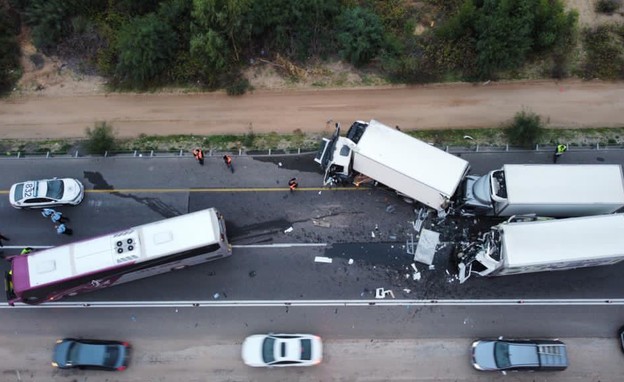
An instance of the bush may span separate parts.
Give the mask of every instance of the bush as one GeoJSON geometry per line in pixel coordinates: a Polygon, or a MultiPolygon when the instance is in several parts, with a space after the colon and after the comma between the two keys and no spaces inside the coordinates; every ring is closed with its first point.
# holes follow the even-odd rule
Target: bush
{"type": "Polygon", "coordinates": [[[13,24],[10,16],[7,10],[0,4],[0,95],[10,91],[21,76],[21,68],[19,60],[20,54],[20,48],[17,42],[15,33],[17,28],[13,24]]]}
{"type": "Polygon", "coordinates": [[[612,80],[617,79],[624,78],[624,39],[619,32],[621,32],[617,27],[606,25],[601,25],[594,29],[586,29],[583,33],[583,44],[586,51],[587,52],[583,66],[583,76],[588,79],[596,78],[612,80]]]}
{"type": "Polygon", "coordinates": [[[245,94],[248,90],[252,90],[253,88],[247,78],[246,78],[241,75],[237,76],[232,76],[227,82],[226,87],[226,91],[228,95],[232,96],[236,96],[245,94]]]}
{"type": "Polygon", "coordinates": [[[526,147],[530,147],[537,144],[544,132],[544,127],[541,121],[541,117],[534,113],[525,111],[523,111],[516,114],[512,122],[505,130],[506,135],[510,144],[526,147]]]}
{"type": "Polygon", "coordinates": [[[347,9],[338,17],[337,25],[340,25],[340,32],[337,37],[341,47],[340,52],[343,58],[355,65],[359,66],[367,63],[377,56],[382,47],[383,39],[383,27],[381,21],[377,15],[371,11],[367,9],[359,7],[347,9]]]}
{"type": "Polygon", "coordinates": [[[601,13],[609,14],[610,15],[614,13],[620,6],[622,1],[618,0],[600,0],[596,3],[595,7],[595,11],[601,13]]]}
{"type": "Polygon", "coordinates": [[[86,144],[87,151],[91,154],[102,154],[115,149],[117,144],[112,126],[104,122],[96,122],[93,129],[87,127],[86,130],[87,139],[86,144]]]}
{"type": "Polygon", "coordinates": [[[163,22],[154,13],[149,15],[134,19],[121,29],[117,43],[119,58],[115,71],[115,77],[120,84],[133,87],[144,88],[151,84],[161,82],[167,78],[166,72],[171,66],[176,46],[176,34],[169,25],[163,22]]]}

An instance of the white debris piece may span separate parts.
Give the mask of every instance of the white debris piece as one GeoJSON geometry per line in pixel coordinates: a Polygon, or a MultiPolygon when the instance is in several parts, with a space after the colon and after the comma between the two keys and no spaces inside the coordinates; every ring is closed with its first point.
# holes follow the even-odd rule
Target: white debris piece
{"type": "Polygon", "coordinates": [[[429,270],[435,270],[435,265],[431,264],[430,266],[429,264],[429,270]]]}
{"type": "Polygon", "coordinates": [[[351,257],[348,262],[349,266],[350,265],[354,263],[354,261],[351,257]]]}
{"type": "Polygon", "coordinates": [[[218,299],[220,296],[220,294],[219,293],[215,293],[213,296],[214,299],[218,299]]]}
{"type": "Polygon", "coordinates": [[[415,263],[412,263],[411,265],[412,269],[416,272],[418,272],[418,270],[415,263]]]}
{"type": "Polygon", "coordinates": [[[321,195],[322,191],[320,191],[319,190],[318,195],[321,195]]]}
{"type": "Polygon", "coordinates": [[[293,231],[293,227],[292,226],[287,229],[283,231],[285,232],[283,233],[289,233],[293,231]]]}
{"type": "Polygon", "coordinates": [[[393,298],[395,298],[394,294],[393,294],[392,290],[386,290],[383,288],[376,288],[376,290],[375,297],[378,299],[382,299],[389,295],[393,298]]]}
{"type": "Polygon", "coordinates": [[[315,262],[326,263],[332,263],[333,261],[333,259],[331,258],[320,256],[316,256],[314,260],[315,262]]]}
{"type": "Polygon", "coordinates": [[[415,272],[412,276],[413,280],[415,281],[419,281],[421,278],[421,273],[419,272],[415,272]]]}
{"type": "Polygon", "coordinates": [[[371,232],[371,237],[374,238],[375,238],[375,234],[372,230],[371,232]]]}
{"type": "Polygon", "coordinates": [[[434,257],[436,248],[439,243],[439,239],[440,233],[426,229],[422,229],[421,234],[414,256],[414,260],[425,264],[430,265],[433,263],[433,257],[434,257]]]}
{"type": "Polygon", "coordinates": [[[278,166],[281,167],[282,167],[282,162],[278,162],[278,166]]]}
{"type": "Polygon", "coordinates": [[[411,290],[407,288],[404,288],[403,291],[408,294],[412,291],[411,290]]]}

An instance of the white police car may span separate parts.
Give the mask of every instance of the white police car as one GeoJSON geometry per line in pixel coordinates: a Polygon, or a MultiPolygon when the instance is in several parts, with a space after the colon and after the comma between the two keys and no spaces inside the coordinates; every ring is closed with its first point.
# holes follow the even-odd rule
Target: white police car
{"type": "Polygon", "coordinates": [[[69,205],[77,205],[84,199],[84,187],[80,181],[72,178],[65,178],[59,179],[55,178],[51,179],[28,181],[12,185],[9,193],[10,203],[13,207],[20,209],[25,208],[42,208],[69,205]]]}

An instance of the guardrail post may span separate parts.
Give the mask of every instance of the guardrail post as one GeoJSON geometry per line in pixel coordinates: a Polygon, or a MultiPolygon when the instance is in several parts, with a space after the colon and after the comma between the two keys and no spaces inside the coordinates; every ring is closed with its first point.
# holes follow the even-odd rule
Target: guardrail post
{"type": "Polygon", "coordinates": [[[154,154],[154,150],[151,150],[150,154],[150,158],[151,157],[155,156],[152,154],[154,154]]]}
{"type": "Polygon", "coordinates": [[[181,150],[180,149],[179,154],[180,157],[183,156],[183,150],[181,150]]]}
{"type": "Polygon", "coordinates": [[[238,151],[238,156],[241,156],[242,154],[242,150],[240,147],[238,151]]]}
{"type": "Polygon", "coordinates": [[[19,152],[18,151],[17,158],[20,158],[21,156],[21,152],[19,152]]]}
{"type": "Polygon", "coordinates": [[[479,152],[479,144],[477,144],[476,147],[476,152],[479,152]]]}
{"type": "Polygon", "coordinates": [[[133,157],[136,157],[137,155],[137,150],[134,150],[133,157]]]}
{"type": "Polygon", "coordinates": [[[105,157],[109,156],[108,155],[108,151],[106,149],[104,156],[105,157]]]}
{"type": "Polygon", "coordinates": [[[536,144],[535,150],[538,151],[539,151],[539,144],[536,144]]]}
{"type": "Polygon", "coordinates": [[[509,144],[506,144],[505,149],[505,151],[509,151],[509,144]]]}
{"type": "Polygon", "coordinates": [[[78,156],[78,150],[76,150],[74,157],[77,158],[78,156]]]}
{"type": "Polygon", "coordinates": [[[596,149],[599,150],[600,148],[599,143],[596,143],[596,149]]]}
{"type": "Polygon", "coordinates": [[[447,152],[449,152],[449,147],[447,144],[445,150],[447,152]]]}
{"type": "Polygon", "coordinates": [[[301,154],[301,148],[298,148],[298,152],[296,153],[301,154]]]}
{"type": "Polygon", "coordinates": [[[49,158],[50,154],[50,153],[48,150],[46,153],[46,158],[49,158]]]}
{"type": "Polygon", "coordinates": [[[268,152],[269,157],[271,154],[271,150],[269,147],[268,152]]]}

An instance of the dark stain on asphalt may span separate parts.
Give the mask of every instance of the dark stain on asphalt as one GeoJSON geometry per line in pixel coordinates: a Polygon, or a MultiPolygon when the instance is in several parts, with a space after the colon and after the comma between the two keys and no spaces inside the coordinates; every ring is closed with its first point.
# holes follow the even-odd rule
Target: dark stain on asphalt
{"type": "MultiPolygon", "coordinates": [[[[150,197],[140,197],[135,195],[118,192],[112,192],[109,194],[118,197],[131,199],[145,206],[158,214],[164,218],[169,218],[180,215],[183,213],[156,198],[150,197]]],[[[114,186],[109,184],[105,179],[101,173],[97,172],[84,171],[83,174],[85,179],[93,185],[93,190],[115,190],[114,186]]]]}

